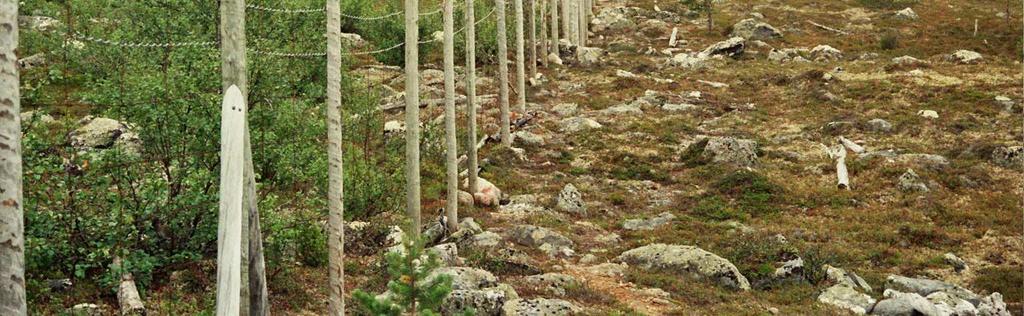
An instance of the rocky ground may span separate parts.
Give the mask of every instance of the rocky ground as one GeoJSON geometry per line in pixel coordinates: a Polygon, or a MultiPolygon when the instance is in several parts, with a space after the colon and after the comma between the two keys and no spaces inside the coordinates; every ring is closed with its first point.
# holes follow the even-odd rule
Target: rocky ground
{"type": "MultiPolygon", "coordinates": [[[[746,314],[1010,315],[1022,313],[1022,223],[1021,70],[1019,50],[1020,21],[1005,22],[1002,6],[980,1],[940,1],[901,7],[873,5],[887,1],[785,1],[722,2],[717,7],[715,32],[705,30],[705,21],[674,3],[597,1],[590,45],[578,59],[574,46],[560,52],[565,65],[546,67],[529,91],[528,123],[516,129],[513,151],[491,143],[483,148],[483,175],[508,198],[502,206],[463,206],[464,230],[440,240],[459,282],[446,308],[472,306],[485,315],[637,314],[658,315],[746,314]],[[848,190],[836,186],[839,156],[849,173],[848,190]],[[982,27],[973,35],[974,18],[982,27]]],[[[481,126],[486,133],[496,133],[497,101],[491,65],[480,70],[481,126]]],[[[370,83],[400,88],[400,70],[373,66],[360,69],[370,83]]],[[[439,70],[423,71],[425,99],[441,97],[439,70]]],[[[430,106],[423,112],[425,122],[440,123],[441,108],[430,106]]],[[[401,130],[399,112],[386,129],[401,130]]]]}
{"type": "MultiPolygon", "coordinates": [[[[706,31],[706,21],[675,3],[612,0],[596,2],[589,47],[577,56],[576,47],[563,47],[558,64],[543,68],[528,90],[528,113],[519,113],[512,151],[492,142],[482,147],[482,177],[501,190],[501,205],[481,205],[467,192],[462,202],[462,231],[432,235],[446,266],[441,272],[455,275],[455,290],[444,306],[449,313],[473,306],[480,315],[709,315],[823,315],[846,314],[910,315],[1022,315],[1024,273],[1021,201],[1024,163],[1019,11],[1006,21],[1003,5],[988,1],[931,1],[897,6],[891,1],[723,1],[717,5],[715,31],[706,31]],[[837,172],[845,167],[850,179],[845,189],[837,185],[837,172]]],[[[347,246],[352,266],[379,267],[380,253],[395,241],[398,214],[369,223],[350,223],[347,246]],[[380,247],[367,246],[365,241],[380,241],[380,247]]],[[[401,69],[368,63],[355,69],[368,85],[385,91],[381,105],[390,118],[384,133],[401,138],[401,69]]],[[[480,127],[487,134],[497,133],[498,102],[493,64],[479,69],[480,127]]],[[[435,63],[422,72],[426,128],[437,128],[441,121],[442,74],[435,63]]],[[[134,136],[118,132],[113,139],[91,137],[128,128],[121,123],[92,118],[77,135],[82,147],[101,142],[131,145],[134,136]]],[[[321,314],[325,305],[296,306],[293,293],[274,293],[275,304],[295,314],[321,314]]],[[[382,287],[380,268],[350,274],[349,288],[382,287]]],[[[326,272],[312,269],[300,283],[318,284],[326,272]]],[[[302,294],[322,303],[323,288],[313,287],[302,294]]],[[[444,197],[428,196],[431,206],[444,197]]]]}

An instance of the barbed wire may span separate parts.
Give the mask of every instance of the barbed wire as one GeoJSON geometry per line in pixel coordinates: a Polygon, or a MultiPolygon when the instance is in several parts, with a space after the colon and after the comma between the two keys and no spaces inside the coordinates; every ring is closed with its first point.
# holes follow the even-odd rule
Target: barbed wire
{"type": "Polygon", "coordinates": [[[303,58],[322,57],[326,56],[326,52],[286,52],[268,51],[264,51],[253,49],[249,49],[249,51],[255,54],[271,56],[275,57],[298,58],[303,58]]]}
{"type": "Polygon", "coordinates": [[[270,12],[291,14],[295,14],[316,13],[324,12],[327,10],[324,8],[319,8],[297,9],[292,9],[276,8],[266,7],[254,4],[246,4],[246,8],[262,11],[270,12]]]}

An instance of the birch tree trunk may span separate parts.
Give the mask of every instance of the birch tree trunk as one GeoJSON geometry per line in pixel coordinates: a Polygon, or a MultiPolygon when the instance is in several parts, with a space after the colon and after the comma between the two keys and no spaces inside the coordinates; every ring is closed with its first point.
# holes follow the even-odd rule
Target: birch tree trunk
{"type": "Polygon", "coordinates": [[[420,160],[419,140],[420,136],[419,121],[419,98],[418,45],[418,0],[405,0],[404,4],[405,10],[404,18],[405,24],[405,65],[406,77],[405,81],[406,121],[406,170],[407,212],[411,223],[410,235],[415,238],[419,238],[421,228],[420,181],[420,160]]]}
{"type": "Polygon", "coordinates": [[[443,6],[443,28],[444,32],[443,43],[444,80],[445,100],[445,121],[446,139],[447,203],[446,207],[448,228],[450,232],[458,231],[458,162],[456,134],[456,124],[454,68],[454,34],[453,0],[444,0],[443,6]]]}
{"type": "Polygon", "coordinates": [[[25,284],[23,209],[20,110],[20,94],[19,75],[16,52],[19,43],[18,12],[19,0],[0,0],[0,114],[0,154],[0,229],[0,315],[27,315],[25,284]]]}
{"type": "Polygon", "coordinates": [[[504,0],[496,0],[497,29],[497,33],[499,77],[499,88],[500,118],[498,123],[500,126],[501,144],[505,147],[511,147],[510,122],[508,76],[508,69],[507,60],[508,56],[507,49],[507,37],[506,14],[505,10],[506,5],[504,0]]]}
{"type": "Polygon", "coordinates": [[[525,69],[524,42],[525,38],[524,27],[524,21],[523,0],[514,0],[515,21],[516,43],[516,78],[517,100],[517,109],[521,115],[526,115],[526,100],[525,77],[525,69]]]}
{"type": "Polygon", "coordinates": [[[572,45],[574,41],[571,30],[571,25],[575,22],[573,22],[571,6],[571,0],[557,0],[561,2],[562,23],[561,24],[562,32],[564,36],[563,38],[567,40],[572,45]]]}
{"type": "MultiPolygon", "coordinates": [[[[553,49],[553,53],[557,56],[560,56],[559,41],[559,5],[562,0],[547,0],[550,1],[550,23],[551,45],[553,49]]],[[[544,57],[547,59],[547,56],[544,57]]]]}
{"type": "Polygon", "coordinates": [[[341,12],[339,0],[327,0],[326,6],[327,34],[327,101],[326,114],[327,120],[329,168],[328,172],[329,182],[328,195],[329,221],[329,261],[328,265],[329,273],[329,289],[328,314],[334,316],[345,316],[344,265],[344,234],[343,171],[343,139],[341,105],[341,12]]]}
{"type": "Polygon", "coordinates": [[[218,231],[217,285],[217,315],[222,316],[240,315],[241,301],[242,237],[242,215],[244,155],[243,156],[246,108],[241,91],[234,85],[227,89],[222,106],[221,137],[220,203],[219,208],[218,231]]]}
{"type": "Polygon", "coordinates": [[[536,78],[537,70],[537,45],[536,36],[537,32],[536,21],[537,17],[536,12],[536,0],[527,0],[529,13],[528,18],[528,23],[527,27],[529,34],[527,47],[529,48],[528,55],[529,78],[536,78]]]}
{"type": "Polygon", "coordinates": [[[144,315],[147,313],[136,286],[133,275],[129,272],[123,270],[122,261],[119,257],[115,256],[113,260],[113,264],[120,269],[122,269],[117,293],[120,310],[120,315],[124,316],[133,315],[144,315]]]}
{"type": "Polygon", "coordinates": [[[476,101],[476,67],[475,44],[476,31],[475,30],[475,15],[474,0],[466,0],[465,4],[466,54],[466,77],[467,113],[467,140],[468,176],[469,192],[477,192],[478,186],[477,173],[478,165],[477,150],[474,145],[477,141],[477,121],[476,116],[477,112],[476,101]]]}

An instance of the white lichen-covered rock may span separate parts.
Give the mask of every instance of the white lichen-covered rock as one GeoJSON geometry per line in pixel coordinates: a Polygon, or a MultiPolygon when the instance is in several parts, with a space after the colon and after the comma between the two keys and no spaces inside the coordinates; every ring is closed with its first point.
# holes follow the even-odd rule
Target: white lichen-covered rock
{"type": "Polygon", "coordinates": [[[946,293],[942,292],[938,292],[927,296],[928,301],[935,305],[938,310],[945,315],[960,316],[977,315],[977,308],[969,301],[953,297],[946,293]]]}
{"type": "Polygon", "coordinates": [[[54,18],[45,16],[23,16],[25,15],[17,17],[19,27],[33,30],[41,32],[46,32],[54,30],[60,27],[63,24],[58,20],[54,18]]]}
{"type": "Polygon", "coordinates": [[[21,113],[20,117],[22,125],[33,124],[31,123],[46,125],[52,124],[56,122],[56,119],[50,115],[39,111],[27,111],[21,113]]]}
{"type": "Polygon", "coordinates": [[[138,135],[134,133],[128,125],[119,121],[107,118],[94,118],[90,116],[85,118],[79,122],[83,125],[70,133],[69,137],[71,145],[80,150],[116,148],[122,150],[126,153],[132,155],[137,155],[140,153],[142,144],[138,135]]]}
{"type": "Polygon", "coordinates": [[[980,299],[977,306],[977,311],[979,316],[1010,316],[1013,314],[1010,313],[1006,304],[1003,300],[1003,296],[997,292],[980,299]]]}
{"type": "Polygon", "coordinates": [[[781,31],[767,23],[750,18],[742,20],[734,24],[730,36],[744,38],[748,40],[765,40],[779,38],[783,36],[781,31]]]}
{"type": "Polygon", "coordinates": [[[555,316],[572,315],[581,311],[581,309],[568,301],[558,299],[536,298],[526,300],[522,299],[512,300],[505,303],[503,307],[503,316],[555,316]]]}
{"type": "Polygon", "coordinates": [[[584,47],[580,48],[579,47],[578,60],[580,64],[585,66],[596,65],[601,62],[601,57],[605,55],[605,50],[600,48],[594,47],[584,47]]]}
{"type": "Polygon", "coordinates": [[[726,287],[743,290],[751,290],[749,282],[730,261],[695,246],[660,244],[652,244],[624,252],[615,260],[640,268],[658,270],[692,276],[702,279],[710,280],[726,287]]]}
{"type": "Polygon", "coordinates": [[[875,303],[877,301],[867,294],[861,293],[847,285],[838,284],[830,287],[823,292],[818,297],[818,301],[825,304],[848,310],[859,315],[863,315],[867,313],[875,303]]]}
{"type": "Polygon", "coordinates": [[[994,150],[991,155],[991,161],[995,164],[1007,168],[1011,168],[1020,169],[1024,168],[1024,146],[1005,146],[1003,147],[999,147],[994,150]]]}
{"type": "Polygon", "coordinates": [[[915,315],[932,316],[944,316],[934,304],[924,297],[916,293],[904,293],[892,290],[886,290],[884,294],[886,298],[878,302],[872,309],[871,315],[892,316],[915,315]]]}
{"type": "Polygon", "coordinates": [[[351,33],[341,33],[341,40],[342,44],[348,47],[359,48],[367,46],[368,42],[362,38],[359,34],[351,33]]]}
{"type": "Polygon", "coordinates": [[[822,61],[836,61],[844,57],[841,51],[828,45],[819,45],[810,50],[810,54],[811,58],[815,61],[821,62],[822,61]]]}
{"type": "Polygon", "coordinates": [[[542,136],[523,130],[521,130],[513,133],[514,139],[513,137],[514,143],[520,146],[542,146],[546,143],[542,136]]]}
{"type": "Polygon", "coordinates": [[[699,54],[687,53],[678,53],[668,60],[667,65],[670,66],[681,67],[691,69],[698,69],[702,68],[707,67],[708,63],[708,58],[704,56],[699,54]]]}
{"type": "Polygon", "coordinates": [[[878,118],[867,121],[867,130],[878,133],[887,133],[892,131],[893,125],[889,122],[883,119],[878,118]]]}
{"type": "Polygon", "coordinates": [[[752,140],[740,139],[729,137],[708,137],[691,144],[687,149],[687,155],[693,158],[698,158],[704,161],[715,163],[729,164],[748,167],[756,165],[758,160],[757,149],[757,143],[752,140]]]}
{"type": "Polygon", "coordinates": [[[774,49],[770,50],[768,56],[768,60],[781,63],[784,63],[792,61],[808,61],[802,56],[811,54],[806,48],[784,48],[782,49],[774,49]]]}
{"type": "Polygon", "coordinates": [[[830,281],[832,284],[841,285],[871,293],[872,288],[866,281],[854,272],[849,272],[843,269],[837,268],[826,264],[822,268],[826,274],[826,279],[830,281]]]}
{"type": "Polygon", "coordinates": [[[918,113],[919,116],[926,118],[935,119],[939,118],[939,113],[938,115],[937,111],[931,110],[920,110],[918,113]]]}
{"type": "Polygon", "coordinates": [[[996,96],[994,99],[996,103],[1002,107],[1002,111],[1005,112],[1014,112],[1015,102],[1014,100],[1008,97],[1004,96],[996,96]]]}
{"type": "Polygon", "coordinates": [[[927,62],[916,58],[911,56],[905,56],[896,57],[891,60],[891,65],[895,66],[908,67],[912,67],[919,66],[927,64],[927,62]]]}
{"type": "Polygon", "coordinates": [[[639,104],[631,102],[617,105],[601,110],[601,113],[608,115],[641,115],[644,113],[639,104]]]}
{"type": "Polygon", "coordinates": [[[473,311],[477,315],[497,316],[501,315],[503,306],[509,299],[506,292],[498,288],[488,288],[488,289],[454,290],[445,298],[441,305],[441,313],[444,315],[460,315],[468,311],[473,311]]]}
{"type": "Polygon", "coordinates": [[[564,117],[567,116],[571,116],[576,114],[578,110],[578,105],[574,103],[562,103],[555,105],[552,109],[552,111],[559,115],[564,117]]]}
{"type": "Polygon", "coordinates": [[[560,123],[561,130],[564,132],[573,133],[596,129],[603,127],[601,124],[592,119],[583,117],[575,117],[562,120],[560,123]]]}
{"type": "Polygon", "coordinates": [[[626,220],[623,224],[623,228],[627,230],[653,230],[661,226],[671,223],[676,217],[676,216],[668,212],[663,212],[657,216],[646,219],[634,219],[626,220]]]}
{"type": "Polygon", "coordinates": [[[974,64],[980,62],[983,58],[981,54],[973,51],[967,50],[958,50],[949,56],[949,60],[956,63],[965,64],[974,64]]]}
{"type": "Polygon", "coordinates": [[[714,44],[704,49],[700,54],[704,56],[710,56],[721,55],[729,57],[736,57],[743,54],[745,48],[746,38],[736,36],[714,44]]]}
{"type": "Polygon", "coordinates": [[[913,278],[896,275],[891,275],[887,277],[886,288],[901,292],[914,293],[925,296],[938,292],[943,292],[953,297],[968,300],[973,300],[979,297],[971,291],[960,286],[936,280],[917,278],[913,278]]]}
{"type": "Polygon", "coordinates": [[[911,8],[907,7],[907,8],[898,11],[893,14],[897,18],[907,20],[917,20],[919,17],[917,13],[913,10],[911,8]]]}
{"type": "Polygon", "coordinates": [[[497,278],[490,272],[482,269],[467,267],[441,267],[434,270],[426,279],[431,280],[438,275],[446,274],[452,276],[452,290],[477,290],[492,287],[497,285],[497,278]]]}
{"type": "Polygon", "coordinates": [[[587,210],[586,204],[583,199],[581,192],[571,183],[565,185],[556,198],[556,207],[558,210],[575,214],[586,214],[587,210]]]}
{"type": "Polygon", "coordinates": [[[454,243],[445,243],[443,244],[436,245],[428,249],[431,253],[437,256],[437,257],[443,266],[457,266],[462,264],[462,260],[458,255],[458,246],[454,243]]]}

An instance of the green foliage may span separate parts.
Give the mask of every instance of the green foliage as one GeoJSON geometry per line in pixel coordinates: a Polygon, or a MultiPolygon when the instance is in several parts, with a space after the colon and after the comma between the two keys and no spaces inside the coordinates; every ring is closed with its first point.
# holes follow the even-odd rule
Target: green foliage
{"type": "Polygon", "coordinates": [[[899,38],[897,33],[893,32],[886,32],[880,37],[879,42],[880,48],[884,50],[891,50],[895,49],[899,47],[899,38]]]}
{"type": "Polygon", "coordinates": [[[406,233],[402,246],[403,251],[389,251],[385,256],[389,274],[391,278],[387,285],[388,291],[380,300],[371,294],[361,290],[357,290],[352,294],[359,306],[372,315],[392,315],[396,316],[414,312],[421,315],[440,315],[439,308],[444,299],[452,290],[452,276],[445,274],[433,274],[436,268],[440,267],[440,262],[435,253],[424,250],[424,241],[406,233]]]}
{"type": "Polygon", "coordinates": [[[713,185],[716,191],[727,196],[734,198],[739,209],[746,213],[753,215],[772,213],[777,211],[778,203],[782,202],[783,191],[781,187],[771,181],[764,176],[753,171],[745,170],[738,170],[716,181],[713,185]]]}
{"type": "Polygon", "coordinates": [[[978,276],[972,283],[974,288],[981,289],[986,293],[998,292],[1002,294],[1007,303],[1019,305],[1024,299],[1024,289],[1020,286],[1024,281],[1024,273],[1018,266],[1006,265],[987,267],[978,270],[977,274],[978,276]]]}
{"type": "Polygon", "coordinates": [[[700,200],[697,205],[693,210],[694,213],[699,216],[707,219],[721,221],[733,219],[740,220],[746,219],[747,215],[737,211],[729,206],[718,196],[710,196],[700,200]]]}
{"type": "Polygon", "coordinates": [[[858,0],[857,2],[864,7],[875,9],[900,9],[908,7],[918,3],[920,0],[858,0]]]}

